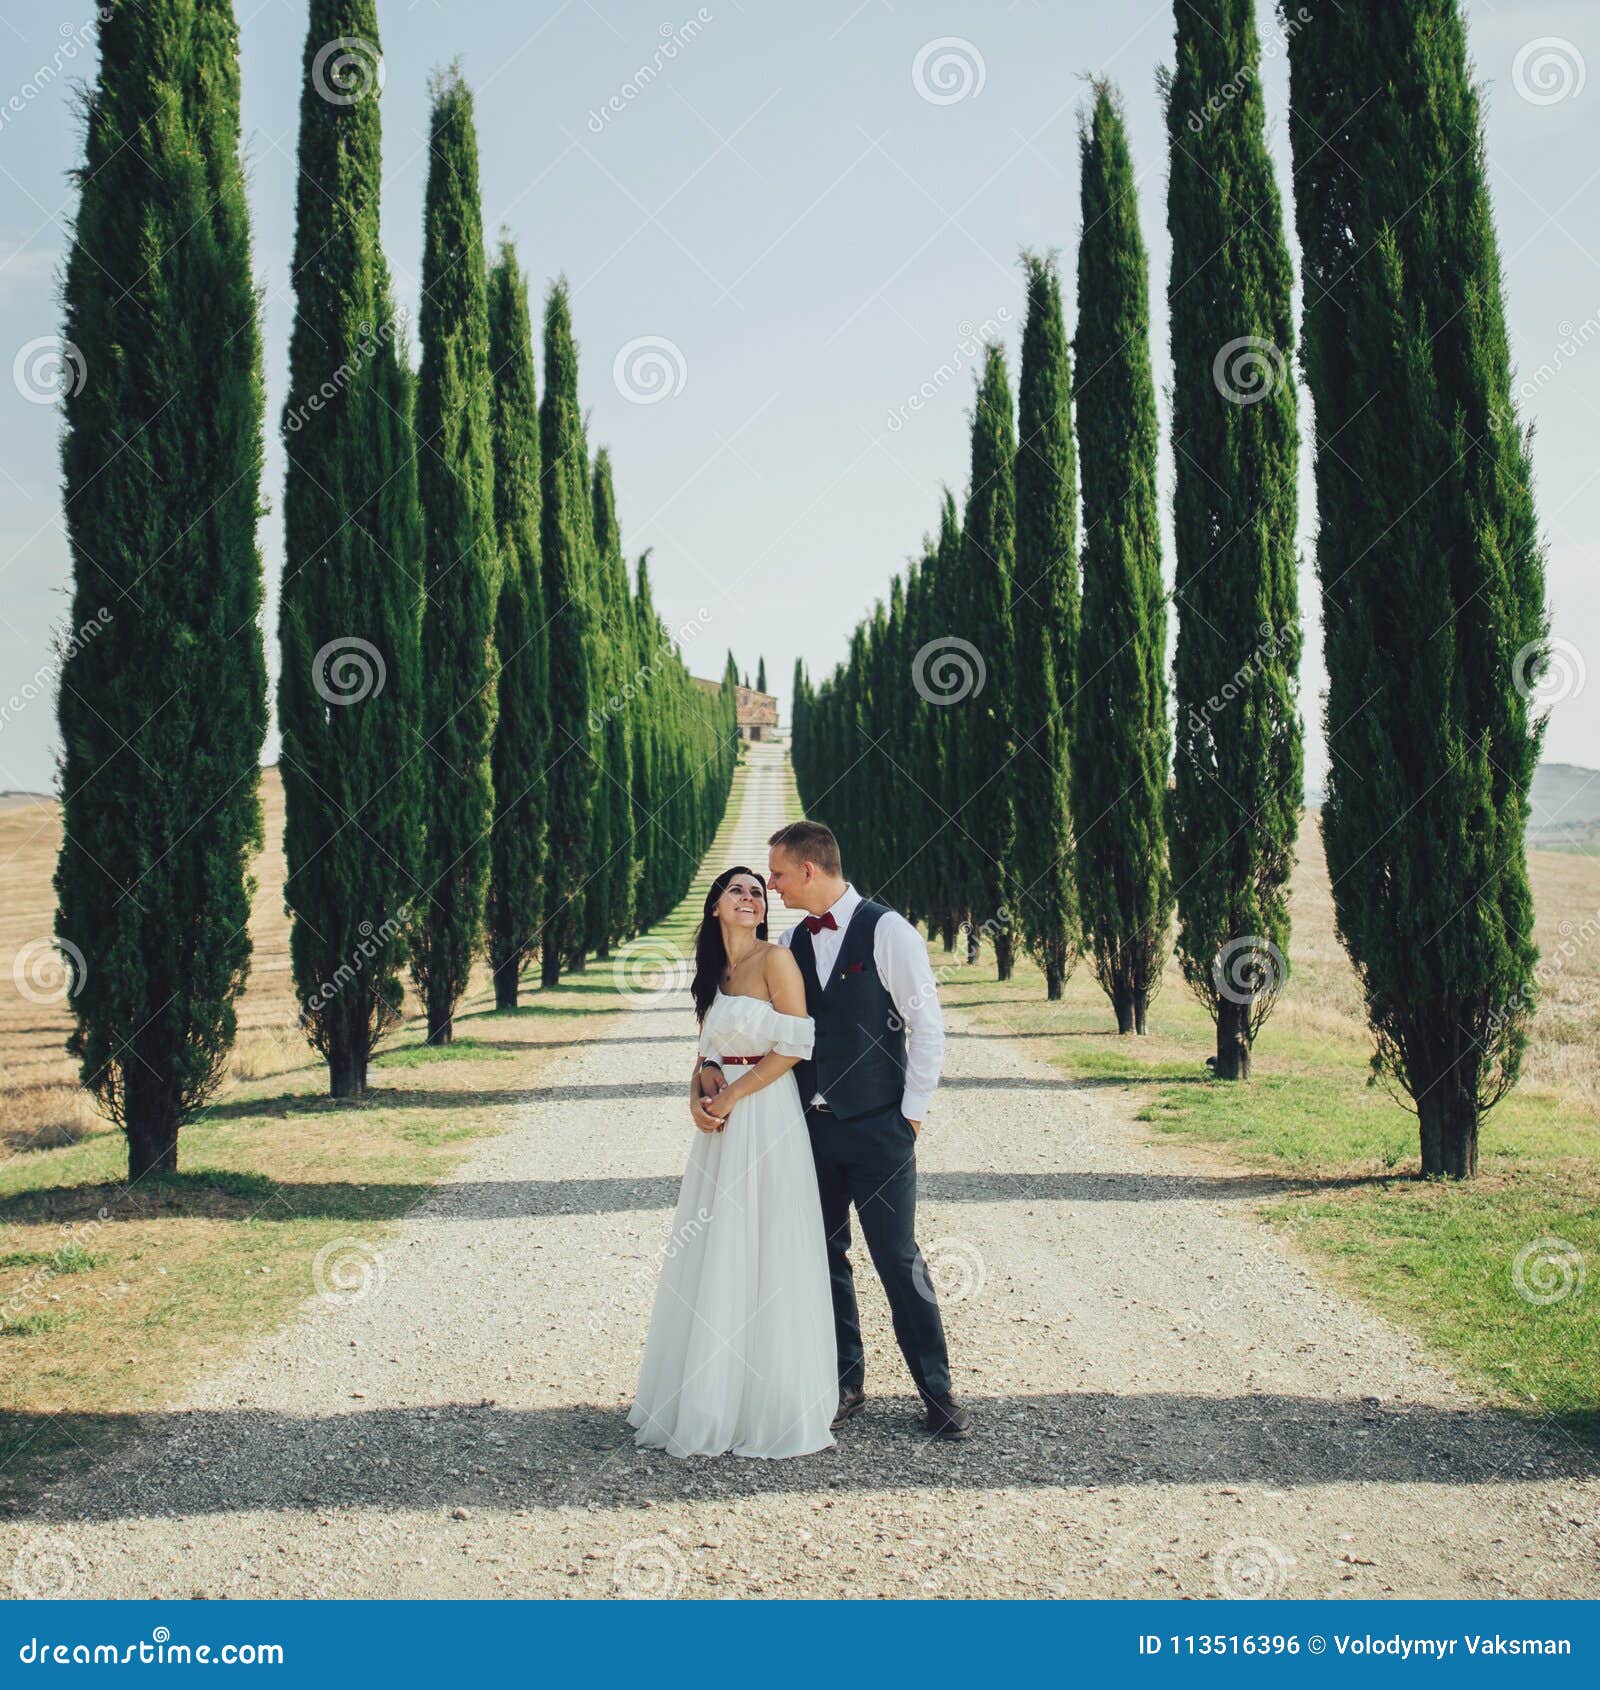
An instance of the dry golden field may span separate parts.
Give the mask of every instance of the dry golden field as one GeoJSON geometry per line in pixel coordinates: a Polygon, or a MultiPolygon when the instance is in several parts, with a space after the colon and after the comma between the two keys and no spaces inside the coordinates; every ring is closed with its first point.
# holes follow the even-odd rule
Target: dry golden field
{"type": "MultiPolygon", "coordinates": [[[[0,1086],[0,1142],[7,1152],[63,1145],[100,1126],[76,1085],[76,1064],[63,1047],[72,1022],[63,997],[41,1003],[20,990],[13,967],[17,955],[53,933],[54,896],[51,880],[60,840],[60,807],[52,800],[14,800],[0,812],[0,958],[6,965],[0,980],[0,1049],[4,1054],[4,1079],[0,1086]]],[[[262,782],[267,845],[254,867],[258,885],[250,924],[254,951],[249,984],[240,1008],[240,1034],[232,1071],[239,1079],[303,1065],[312,1054],[294,1024],[294,997],[288,959],[288,924],[283,912],[283,795],[276,769],[267,769],[262,782]]]]}
{"type": "MultiPolygon", "coordinates": [[[[1591,1108],[1600,1107],[1600,854],[1534,849],[1529,857],[1536,909],[1536,937],[1541,953],[1538,978],[1541,1005],[1532,1023],[1522,1079],[1528,1084],[1570,1091],[1591,1108]]],[[[1303,820],[1299,845],[1301,857],[1293,882],[1292,976],[1273,1018],[1280,1027],[1366,1037],[1359,985],[1335,933],[1331,892],[1315,811],[1303,820]]],[[[1167,983],[1184,992],[1180,980],[1167,983]]]]}

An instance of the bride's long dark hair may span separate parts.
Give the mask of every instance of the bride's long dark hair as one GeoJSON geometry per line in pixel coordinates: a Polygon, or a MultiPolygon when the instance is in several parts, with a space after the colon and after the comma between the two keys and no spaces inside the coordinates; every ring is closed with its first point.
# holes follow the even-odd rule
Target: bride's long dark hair
{"type": "Polygon", "coordinates": [[[698,1023],[702,1023],[716,995],[727,959],[720,922],[714,911],[732,878],[741,874],[749,874],[762,888],[762,916],[755,930],[757,940],[765,940],[768,934],[766,915],[767,902],[765,877],[743,865],[736,865],[725,870],[714,879],[708,891],[695,938],[695,970],[691,985],[691,991],[698,1023]]]}

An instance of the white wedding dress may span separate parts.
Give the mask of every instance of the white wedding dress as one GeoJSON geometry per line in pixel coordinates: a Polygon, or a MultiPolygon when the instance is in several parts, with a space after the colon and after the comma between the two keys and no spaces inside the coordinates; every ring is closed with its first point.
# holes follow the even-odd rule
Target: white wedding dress
{"type": "MultiPolygon", "coordinates": [[[[694,1132],[671,1233],[666,1246],[634,1404],[628,1416],[639,1444],[679,1456],[720,1454],[782,1459],[832,1447],[830,1424],[838,1402],[837,1361],[824,1233],[811,1147],[793,1072],[736,1103],[721,1133],[694,1132]]],[[[782,1014],[765,1000],[718,992],[701,1027],[701,1056],[811,1055],[812,1018],[782,1014]]]]}

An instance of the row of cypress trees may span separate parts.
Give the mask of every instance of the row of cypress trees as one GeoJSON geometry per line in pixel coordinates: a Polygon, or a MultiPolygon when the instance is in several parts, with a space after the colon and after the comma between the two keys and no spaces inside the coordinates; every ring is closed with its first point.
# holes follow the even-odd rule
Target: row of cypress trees
{"type": "MultiPolygon", "coordinates": [[[[434,82],[425,211],[419,370],[413,375],[380,244],[379,34],[374,0],[312,0],[303,64],[290,382],[281,425],[287,454],[278,696],[291,957],[302,1028],[327,1062],[333,1096],[361,1096],[372,1050],[400,1016],[407,967],[434,1043],[447,1041],[472,965],[486,954],[500,1008],[516,1005],[519,974],[537,953],[547,983],[660,918],[685,890],[723,812],[737,752],[732,683],[707,691],[693,681],[650,596],[646,558],[626,571],[608,455],[588,452],[566,287],[551,288],[544,317],[545,395],[538,396],[527,285],[511,245],[485,256],[471,93],[453,69],[434,82]]],[[[81,1077],[128,1137],[130,1178],[177,1165],[178,1130],[221,1082],[249,963],[250,859],[262,843],[258,758],[268,725],[258,524],[264,416],[259,325],[239,143],[238,35],[228,0],[117,0],[100,11],[101,70],[88,98],[87,154],[66,285],[67,332],[86,373],[68,396],[63,454],[76,627],[97,619],[102,630],[66,651],[60,689],[64,839],[55,882],[81,1077]]]]}
{"type": "MultiPolygon", "coordinates": [[[[1029,254],[1016,446],[1004,351],[991,345],[978,386],[965,520],[947,491],[937,534],[852,639],[848,658],[816,687],[796,664],[794,761],[806,809],[836,826],[860,880],[943,936],[991,934],[1002,979],[1017,936],[1039,961],[1052,999],[1077,956],[1086,953],[1124,1031],[1143,1031],[1176,910],[1179,969],[1216,1019],[1218,1076],[1248,1078],[1253,1041],[1289,971],[1289,884],[1302,799],[1292,264],[1269,156],[1252,0],[1186,0],[1176,7],[1175,66],[1160,79],[1168,126],[1176,650],[1168,696],[1146,273],[1134,175],[1115,94],[1097,82],[1082,134],[1082,212],[1073,382],[1053,265],[1029,254]]],[[[1324,722],[1332,763],[1321,821],[1339,934],[1361,982],[1374,1039],[1373,1068],[1418,1113],[1423,1173],[1472,1177],[1482,1115],[1515,1082],[1537,993],[1524,831],[1543,724],[1529,713],[1549,634],[1526,431],[1514,422],[1507,332],[1477,106],[1458,0],[1404,0],[1382,9],[1313,0],[1282,12],[1289,45],[1297,227],[1305,268],[1303,369],[1317,408],[1318,572],[1329,683],[1324,722]]]]}
{"type": "Polygon", "coordinates": [[[1055,259],[1023,254],[1027,304],[1015,405],[1004,349],[991,343],[977,384],[965,512],[946,491],[937,535],[852,640],[850,658],[814,689],[802,667],[796,674],[794,757],[802,799],[838,830],[863,881],[940,933],[948,950],[965,926],[970,954],[988,936],[1001,980],[1011,976],[1018,943],[1040,963],[1048,997],[1058,999],[1077,957],[1087,953],[1123,1031],[1141,1031],[1166,951],[1172,896],[1166,841],[1169,724],[1155,475],[1157,446],[1145,258],[1123,117],[1111,87],[1096,83],[1081,134],[1084,236],[1079,253],[1077,331],[1069,349],[1055,259]],[[921,828],[884,830],[883,816],[921,818],[921,828]],[[1084,544],[1077,542],[1081,475],[1084,544]]]}

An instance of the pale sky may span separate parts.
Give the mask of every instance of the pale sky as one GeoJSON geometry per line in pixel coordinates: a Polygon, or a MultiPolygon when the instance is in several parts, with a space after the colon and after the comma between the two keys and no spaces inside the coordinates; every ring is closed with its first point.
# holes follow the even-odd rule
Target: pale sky
{"type": "MultiPolygon", "coordinates": [[[[795,656],[820,680],[937,515],[941,481],[965,489],[975,336],[999,333],[1015,374],[1024,307],[1018,249],[1059,249],[1071,323],[1079,210],[1075,119],[1087,72],[1111,76],[1125,94],[1152,270],[1153,345],[1166,427],[1164,131],[1154,77],[1173,43],[1170,4],[1019,0],[922,5],[906,0],[820,0],[784,7],[729,0],[674,11],[633,3],[400,0],[383,5],[384,239],[403,306],[417,310],[429,70],[457,56],[477,95],[486,234],[507,227],[537,288],[561,271],[569,277],[592,444],[611,446],[627,556],[651,546],[655,599],[670,627],[692,627],[690,666],[716,677],[728,645],[752,676],[763,653],[785,717],[795,656]]],[[[1600,677],[1585,673],[1600,638],[1600,7],[1591,0],[1470,0],[1470,43],[1486,94],[1488,155],[1525,416],[1535,421],[1538,504],[1565,683],[1552,715],[1546,758],[1600,764],[1600,677]]],[[[69,82],[93,74],[92,5],[7,0],[0,21],[0,341],[14,378],[0,383],[0,787],[51,790],[56,746],[48,638],[66,619],[67,550],[59,512],[58,411],[47,386],[81,142],[69,82]]],[[[266,348],[268,653],[273,665],[283,466],[277,428],[285,388],[298,83],[306,8],[289,0],[240,0],[245,129],[266,348]]],[[[1315,507],[1308,474],[1301,485],[1308,784],[1322,781],[1320,631],[1310,549],[1315,507]]],[[[1290,192],[1281,32],[1263,4],[1264,74],[1281,185],[1290,192]]],[[[1171,501],[1171,464],[1163,449],[1163,519],[1171,501]]]]}

